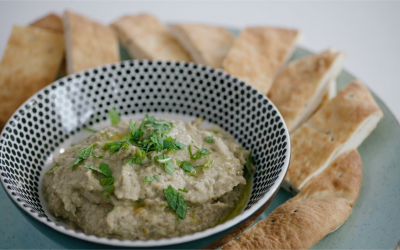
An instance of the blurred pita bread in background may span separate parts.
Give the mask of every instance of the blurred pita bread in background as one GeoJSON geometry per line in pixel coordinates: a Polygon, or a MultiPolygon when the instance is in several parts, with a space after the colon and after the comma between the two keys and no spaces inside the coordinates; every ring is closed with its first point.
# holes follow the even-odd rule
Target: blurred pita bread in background
{"type": "Polygon", "coordinates": [[[223,28],[204,24],[176,24],[171,26],[171,32],[180,43],[189,53],[194,62],[209,66],[216,68],[221,68],[224,59],[234,41],[233,35],[223,28]]]}
{"type": "Polygon", "coordinates": [[[0,117],[0,129],[2,129],[6,122],[19,106],[40,89],[53,82],[56,78],[64,53],[64,39],[62,34],[35,27],[26,27],[14,26],[2,59],[0,63],[0,98],[1,102],[0,117]]]}
{"type": "Polygon", "coordinates": [[[248,27],[241,32],[234,42],[223,62],[223,69],[227,72],[237,77],[246,82],[263,93],[267,94],[274,80],[287,60],[290,58],[300,37],[300,32],[296,30],[270,27],[248,27]]]}
{"type": "Polygon", "coordinates": [[[176,61],[191,61],[190,56],[173,36],[169,30],[154,16],[147,14],[141,14],[134,16],[125,16],[112,23],[111,25],[115,30],[122,45],[127,49],[130,56],[136,59],[147,59],[151,60],[155,59],[159,60],[176,61]]]}
{"type": "Polygon", "coordinates": [[[118,62],[120,61],[119,48],[117,37],[112,29],[97,22],[77,14],[75,14],[69,11],[66,11],[63,20],[66,46],[67,72],[70,74],[101,65],[118,62]]]}
{"type": "Polygon", "coordinates": [[[37,20],[30,24],[30,26],[33,26],[50,30],[56,32],[63,33],[64,31],[62,19],[57,15],[53,13],[51,13],[37,20]]]}

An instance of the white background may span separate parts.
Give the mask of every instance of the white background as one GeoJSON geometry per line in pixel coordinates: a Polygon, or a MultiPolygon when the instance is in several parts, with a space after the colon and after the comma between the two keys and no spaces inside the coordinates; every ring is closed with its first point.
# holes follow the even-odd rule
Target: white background
{"type": "Polygon", "coordinates": [[[400,119],[400,108],[398,104],[400,89],[400,2],[386,2],[378,1],[368,2],[354,1],[350,2],[338,1],[331,2],[323,1],[259,1],[255,2],[245,1],[203,1],[199,2],[189,1],[128,1],[119,2],[71,1],[67,2],[55,1],[39,1],[19,2],[0,2],[0,57],[3,53],[13,24],[26,25],[49,12],[55,12],[61,14],[66,8],[107,24],[125,14],[132,14],[142,12],[149,12],[159,17],[164,22],[199,22],[222,25],[229,27],[242,28],[249,25],[271,25],[296,28],[301,30],[306,37],[300,45],[313,51],[320,51],[332,46],[347,52],[347,58],[344,67],[368,85],[388,106],[392,110],[396,117],[400,119]]]}

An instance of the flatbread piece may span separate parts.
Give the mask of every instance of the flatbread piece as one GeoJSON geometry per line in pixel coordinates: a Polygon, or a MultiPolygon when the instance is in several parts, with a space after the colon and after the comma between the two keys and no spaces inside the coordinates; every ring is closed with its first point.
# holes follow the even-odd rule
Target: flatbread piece
{"type": "Polygon", "coordinates": [[[133,58],[138,59],[152,59],[172,61],[191,61],[189,54],[188,54],[165,26],[154,16],[147,14],[142,14],[134,16],[125,16],[114,22],[111,25],[118,35],[119,40],[133,58]]]}
{"type": "Polygon", "coordinates": [[[340,91],[338,92],[337,96],[324,105],[306,122],[299,128],[291,134],[291,160],[288,171],[282,186],[292,192],[298,193],[303,186],[313,177],[325,170],[337,157],[343,153],[357,148],[372,131],[383,116],[382,112],[365,85],[356,80],[340,91]]]}
{"type": "Polygon", "coordinates": [[[304,57],[291,61],[282,71],[274,82],[268,94],[268,96],[278,109],[283,117],[286,124],[291,133],[312,115],[324,98],[324,94],[329,91],[330,83],[336,79],[341,70],[345,56],[344,52],[338,52],[333,49],[329,49],[321,53],[304,57]]]}
{"type": "Polygon", "coordinates": [[[343,224],[351,214],[352,209],[347,200],[342,198],[329,198],[314,200],[310,200],[296,197],[287,201],[272,212],[266,219],[259,222],[240,236],[236,241],[231,241],[221,249],[227,250],[250,249],[308,249],[319,241],[326,235],[335,230],[343,224]]]}
{"type": "Polygon", "coordinates": [[[66,11],[64,17],[64,24],[66,47],[67,69],[68,74],[70,74],[104,64],[114,63],[120,61],[118,41],[116,36],[112,29],[99,23],[82,16],[66,11]]]}
{"type": "Polygon", "coordinates": [[[64,31],[62,19],[57,15],[52,13],[49,14],[37,20],[30,24],[30,26],[33,26],[46,29],[49,30],[60,33],[63,33],[64,31]]]}
{"type": "Polygon", "coordinates": [[[234,39],[233,35],[223,28],[204,24],[177,24],[171,26],[171,32],[180,43],[189,53],[194,62],[209,66],[216,68],[222,68],[222,62],[233,43],[234,39]]]}
{"type": "Polygon", "coordinates": [[[307,199],[320,199],[332,197],[344,198],[349,201],[350,206],[354,205],[358,197],[361,186],[362,176],[362,162],[361,157],[357,150],[352,150],[341,155],[325,170],[320,174],[310,180],[301,190],[297,197],[307,199]]]}
{"type": "Polygon", "coordinates": [[[35,27],[24,27],[14,26],[2,59],[0,63],[0,101],[1,105],[0,114],[0,131],[7,121],[17,108],[32,95],[42,88],[54,81],[64,54],[64,40],[62,34],[60,34],[35,27]]]}
{"type": "Polygon", "coordinates": [[[299,37],[299,33],[297,30],[269,27],[248,27],[242,31],[233,44],[223,62],[223,67],[225,71],[241,79],[260,91],[265,94],[267,94],[276,76],[277,76],[284,64],[290,57],[294,49],[299,37]]]}

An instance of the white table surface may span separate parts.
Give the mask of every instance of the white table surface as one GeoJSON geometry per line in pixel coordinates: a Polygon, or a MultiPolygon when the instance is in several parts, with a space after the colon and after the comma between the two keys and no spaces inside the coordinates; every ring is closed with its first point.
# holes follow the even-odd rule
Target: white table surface
{"type": "Polygon", "coordinates": [[[346,2],[340,1],[332,2],[322,1],[318,2],[312,1],[291,2],[283,1],[278,2],[212,1],[174,1],[96,2],[92,1],[82,2],[43,1],[15,2],[0,2],[0,56],[2,56],[13,24],[26,25],[49,12],[55,12],[60,14],[66,9],[83,14],[93,19],[107,24],[125,14],[133,14],[141,12],[149,12],[159,17],[164,22],[198,22],[222,25],[228,27],[241,28],[251,25],[271,25],[296,28],[301,30],[304,34],[305,38],[300,45],[313,51],[320,51],[333,46],[348,53],[344,67],[368,85],[388,106],[398,119],[400,116],[400,106],[398,101],[400,92],[400,2],[384,2],[380,1],[368,2],[346,2]]]}

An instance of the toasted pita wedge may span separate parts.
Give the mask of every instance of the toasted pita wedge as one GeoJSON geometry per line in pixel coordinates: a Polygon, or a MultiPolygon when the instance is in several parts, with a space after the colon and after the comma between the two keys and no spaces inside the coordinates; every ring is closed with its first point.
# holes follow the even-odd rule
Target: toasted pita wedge
{"type": "Polygon", "coordinates": [[[320,199],[332,197],[344,198],[349,201],[350,206],[354,205],[358,197],[361,185],[362,175],[362,160],[357,150],[352,150],[341,155],[325,170],[320,174],[311,179],[301,190],[300,194],[297,196],[306,199],[320,199]]]}
{"type": "Polygon", "coordinates": [[[284,64],[290,57],[299,38],[299,32],[295,30],[269,27],[250,27],[243,30],[232,46],[223,62],[223,66],[224,70],[246,82],[265,94],[268,92],[275,78],[278,74],[284,64]]]}
{"type": "Polygon", "coordinates": [[[67,72],[70,74],[81,71],[86,69],[105,64],[117,62],[120,60],[119,53],[118,41],[116,36],[112,29],[82,16],[66,11],[64,17],[64,26],[66,46],[67,72]]]}
{"type": "Polygon", "coordinates": [[[37,20],[30,24],[30,26],[33,26],[50,30],[55,32],[62,33],[64,32],[63,23],[61,18],[58,15],[51,13],[37,20]]]}
{"type": "Polygon", "coordinates": [[[343,153],[357,148],[372,131],[383,116],[382,112],[370,93],[367,87],[358,81],[354,81],[345,88],[340,91],[333,99],[321,107],[311,118],[295,131],[291,135],[291,162],[287,174],[283,183],[283,187],[296,193],[313,177],[319,174],[327,168],[337,157],[343,153]]]}
{"type": "Polygon", "coordinates": [[[275,81],[268,94],[269,98],[276,106],[282,115],[290,133],[292,132],[311,116],[323,99],[325,94],[329,91],[329,83],[335,80],[342,68],[345,54],[340,52],[336,52],[333,48],[318,54],[304,57],[290,62],[282,71],[275,81]]]}
{"type": "Polygon", "coordinates": [[[141,14],[136,16],[126,16],[112,23],[112,27],[115,29],[122,44],[128,51],[131,56],[136,59],[153,59],[173,61],[191,61],[189,55],[181,46],[166,27],[155,17],[148,14],[141,14]]]}
{"type": "Polygon", "coordinates": [[[35,27],[24,27],[14,26],[2,59],[0,65],[0,99],[1,103],[0,116],[0,131],[7,121],[17,108],[32,95],[39,90],[54,81],[62,60],[64,51],[64,42],[63,35],[43,29],[35,27]]]}
{"type": "Polygon", "coordinates": [[[347,200],[342,198],[330,198],[314,200],[303,199],[295,197],[286,202],[273,211],[266,219],[259,222],[240,236],[236,241],[231,241],[221,249],[227,250],[240,249],[308,249],[319,241],[328,234],[340,227],[347,219],[351,213],[352,209],[347,200]]]}
{"type": "Polygon", "coordinates": [[[192,59],[197,63],[210,66],[216,68],[221,68],[223,59],[224,59],[234,41],[234,37],[224,28],[201,24],[179,24],[171,26],[171,32],[180,43],[189,53],[192,59]]]}

